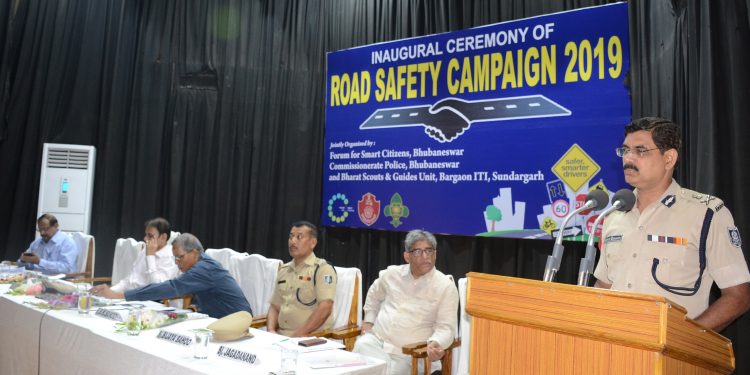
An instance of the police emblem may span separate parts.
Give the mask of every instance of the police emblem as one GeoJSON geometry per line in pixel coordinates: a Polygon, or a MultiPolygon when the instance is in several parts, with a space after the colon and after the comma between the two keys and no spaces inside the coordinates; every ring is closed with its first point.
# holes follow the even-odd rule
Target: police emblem
{"type": "Polygon", "coordinates": [[[324,275],[324,279],[323,279],[326,284],[332,284],[333,280],[332,275],[324,275]]]}
{"type": "Polygon", "coordinates": [[[730,241],[730,242],[734,247],[741,248],[742,244],[742,243],[739,231],[737,227],[732,227],[734,228],[728,228],[728,233],[730,241]]]}
{"type": "Polygon", "coordinates": [[[365,225],[370,226],[375,223],[378,219],[380,214],[380,201],[376,199],[376,196],[368,192],[362,196],[362,199],[358,201],[358,214],[360,219],[365,225]]]}

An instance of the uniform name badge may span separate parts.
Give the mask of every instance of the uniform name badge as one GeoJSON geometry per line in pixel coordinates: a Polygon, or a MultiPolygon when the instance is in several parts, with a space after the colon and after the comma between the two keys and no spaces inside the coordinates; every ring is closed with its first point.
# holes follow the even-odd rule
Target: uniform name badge
{"type": "Polygon", "coordinates": [[[622,241],[623,237],[622,235],[610,235],[612,236],[607,236],[604,241],[605,245],[607,243],[618,242],[622,241]]]}

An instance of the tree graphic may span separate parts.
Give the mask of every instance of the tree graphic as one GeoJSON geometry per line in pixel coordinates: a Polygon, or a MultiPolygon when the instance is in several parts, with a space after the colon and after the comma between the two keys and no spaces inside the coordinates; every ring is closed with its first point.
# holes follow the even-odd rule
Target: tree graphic
{"type": "Polygon", "coordinates": [[[489,205],[486,207],[485,214],[487,218],[487,219],[492,221],[491,233],[495,231],[495,223],[498,221],[502,220],[502,213],[500,209],[493,205],[489,205]]]}

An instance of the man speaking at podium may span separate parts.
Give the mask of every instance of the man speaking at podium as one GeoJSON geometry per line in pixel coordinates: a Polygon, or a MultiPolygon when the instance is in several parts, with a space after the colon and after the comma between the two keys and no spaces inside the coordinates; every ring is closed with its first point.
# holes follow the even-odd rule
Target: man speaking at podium
{"type": "Polygon", "coordinates": [[[624,143],[616,151],[618,156],[622,157],[625,180],[635,188],[636,204],[630,212],[615,212],[605,220],[602,235],[601,257],[593,276],[597,277],[596,287],[663,296],[685,307],[690,317],[707,327],[719,332],[750,308],[750,275],[741,247],[741,237],[729,210],[719,198],[681,188],[672,177],[678,159],[681,142],[681,130],[674,122],[659,118],[647,117],[635,120],[626,126],[624,143]],[[721,290],[721,296],[709,307],[709,293],[714,281],[721,290]]]}

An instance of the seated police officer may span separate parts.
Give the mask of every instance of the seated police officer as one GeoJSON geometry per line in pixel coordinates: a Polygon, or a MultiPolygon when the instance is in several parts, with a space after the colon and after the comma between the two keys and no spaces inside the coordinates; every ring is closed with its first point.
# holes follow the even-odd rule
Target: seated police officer
{"type": "Polygon", "coordinates": [[[317,227],[308,221],[300,221],[293,224],[289,235],[288,244],[289,252],[293,259],[288,263],[284,264],[279,271],[267,318],[267,327],[269,332],[275,332],[286,336],[297,337],[306,336],[313,332],[331,328],[333,323],[332,311],[337,281],[335,269],[323,259],[316,257],[313,251],[317,243],[317,227]]]}

